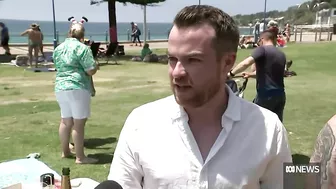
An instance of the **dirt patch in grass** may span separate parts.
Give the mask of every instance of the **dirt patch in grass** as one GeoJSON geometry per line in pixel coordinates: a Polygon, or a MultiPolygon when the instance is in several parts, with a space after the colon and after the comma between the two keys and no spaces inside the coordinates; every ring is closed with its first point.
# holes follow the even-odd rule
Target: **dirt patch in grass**
{"type": "MultiPolygon", "coordinates": [[[[155,84],[137,85],[127,87],[117,88],[111,89],[103,87],[96,87],[97,95],[99,96],[103,94],[110,93],[117,93],[129,90],[133,90],[152,87],[151,92],[154,93],[159,93],[163,92],[168,89],[168,85],[166,86],[159,83],[153,83],[155,84]]],[[[55,95],[52,91],[52,93],[42,93],[38,94],[33,98],[25,98],[13,100],[4,100],[0,101],[0,105],[4,105],[22,103],[38,102],[45,101],[55,101],[55,95]]]]}

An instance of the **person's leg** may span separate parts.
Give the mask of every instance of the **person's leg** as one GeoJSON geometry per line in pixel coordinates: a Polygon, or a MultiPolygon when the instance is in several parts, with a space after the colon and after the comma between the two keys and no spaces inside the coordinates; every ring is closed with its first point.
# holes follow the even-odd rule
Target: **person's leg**
{"type": "Polygon", "coordinates": [[[5,49],[5,54],[7,55],[11,55],[9,45],[6,45],[2,47],[5,49]]]}
{"type": "Polygon", "coordinates": [[[95,163],[99,160],[96,159],[87,157],[84,152],[84,129],[87,119],[74,119],[74,125],[72,133],[72,137],[74,142],[76,157],[76,163],[79,164],[88,164],[95,163]]]}
{"type": "Polygon", "coordinates": [[[74,119],[74,126],[72,132],[72,136],[74,143],[76,155],[76,162],[78,161],[82,161],[86,157],[84,153],[84,129],[86,122],[87,119],[74,119]]]}
{"type": "Polygon", "coordinates": [[[44,52],[43,47],[43,43],[41,43],[40,46],[40,51],[44,59],[46,58],[44,52]]]}
{"type": "Polygon", "coordinates": [[[283,122],[283,114],[285,106],[286,100],[286,96],[284,95],[282,96],[278,96],[277,99],[277,106],[275,107],[274,114],[275,112],[278,116],[281,122],[283,122]]]}
{"type": "Polygon", "coordinates": [[[258,41],[258,36],[255,32],[254,37],[254,42],[257,43],[258,41]]]}
{"type": "Polygon", "coordinates": [[[142,45],[140,40],[140,36],[138,34],[137,39],[140,45],[141,48],[142,45]]]}
{"type": "Polygon", "coordinates": [[[258,105],[271,111],[277,115],[282,122],[283,118],[283,112],[285,104],[285,97],[281,96],[274,96],[276,97],[260,98],[256,97],[254,101],[253,102],[258,105]]]}
{"type": "Polygon", "coordinates": [[[70,142],[70,137],[71,133],[74,123],[73,118],[62,118],[60,124],[59,131],[59,135],[61,143],[62,151],[62,158],[66,158],[74,156],[73,155],[71,152],[71,149],[69,144],[70,142]]]}
{"type": "Polygon", "coordinates": [[[72,138],[73,138],[76,155],[76,163],[81,164],[86,164],[95,163],[98,161],[95,159],[86,157],[84,151],[84,146],[85,126],[87,119],[90,115],[90,111],[91,95],[87,90],[75,90],[73,94],[75,95],[71,104],[72,112],[74,120],[74,124],[72,132],[72,138]]]}
{"type": "Polygon", "coordinates": [[[39,67],[38,66],[38,56],[39,58],[38,54],[39,56],[39,51],[40,49],[38,45],[35,45],[34,48],[34,54],[35,64],[35,68],[39,67]]]}
{"type": "Polygon", "coordinates": [[[62,158],[66,158],[71,156],[70,148],[69,144],[70,140],[70,136],[73,125],[73,120],[72,115],[69,98],[68,99],[69,93],[70,92],[66,91],[56,92],[56,98],[60,108],[61,112],[61,117],[62,117],[59,128],[59,136],[61,144],[61,148],[62,152],[61,156],[62,158]]]}
{"type": "Polygon", "coordinates": [[[271,97],[261,98],[257,96],[257,97],[252,101],[256,104],[273,112],[274,112],[274,107],[275,107],[274,103],[274,99],[271,97]]]}
{"type": "Polygon", "coordinates": [[[1,40],[1,45],[5,51],[6,56],[7,55],[11,55],[9,47],[9,38],[5,38],[2,42],[1,40]]]}
{"type": "Polygon", "coordinates": [[[33,47],[30,45],[28,45],[28,49],[29,61],[30,67],[32,67],[33,55],[32,56],[33,47]]]}
{"type": "Polygon", "coordinates": [[[138,35],[136,35],[135,34],[134,39],[135,46],[137,46],[138,40],[138,35]]]}
{"type": "Polygon", "coordinates": [[[132,37],[132,40],[133,38],[131,46],[133,46],[134,43],[136,43],[136,38],[134,34],[132,37]]]}

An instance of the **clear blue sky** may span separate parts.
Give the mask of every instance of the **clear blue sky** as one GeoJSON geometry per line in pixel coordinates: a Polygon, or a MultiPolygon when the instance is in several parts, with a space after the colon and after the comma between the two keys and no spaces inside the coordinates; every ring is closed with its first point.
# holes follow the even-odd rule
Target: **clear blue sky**
{"type": "MultiPolygon", "coordinates": [[[[0,2],[0,19],[19,19],[40,21],[44,20],[48,21],[52,20],[52,7],[51,0],[5,0],[0,2]]],[[[103,3],[98,6],[90,6],[90,0],[55,0],[56,14],[56,21],[66,21],[68,17],[74,16],[78,19],[85,15],[91,22],[108,22],[107,11],[107,4],[103,3]]],[[[231,15],[253,13],[258,12],[262,12],[264,8],[264,0],[202,0],[202,4],[212,5],[220,8],[231,15]]],[[[162,3],[157,7],[151,7],[147,8],[147,22],[171,22],[176,13],[182,8],[187,5],[198,4],[198,0],[168,0],[164,3],[162,3]]],[[[140,7],[133,5],[123,6],[123,4],[117,3],[117,22],[128,22],[132,21],[139,22],[143,22],[143,13],[140,7]]],[[[289,6],[304,2],[306,0],[268,0],[267,10],[285,10],[289,6]]]]}

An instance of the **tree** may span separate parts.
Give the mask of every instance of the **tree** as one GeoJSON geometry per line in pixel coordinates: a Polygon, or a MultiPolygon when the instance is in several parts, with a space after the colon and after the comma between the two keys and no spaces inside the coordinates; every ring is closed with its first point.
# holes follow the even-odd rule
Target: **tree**
{"type": "MultiPolygon", "coordinates": [[[[144,6],[152,6],[158,3],[165,2],[165,0],[91,0],[91,5],[103,2],[107,2],[108,3],[109,21],[109,28],[110,42],[116,42],[118,41],[117,36],[117,29],[116,10],[116,2],[122,3],[125,5],[127,5],[127,3],[144,6]]],[[[145,31],[144,31],[142,32],[147,32],[145,31]]]]}
{"type": "MultiPolygon", "coordinates": [[[[312,1],[307,1],[303,3],[299,6],[299,4],[295,6],[295,5],[290,7],[285,11],[270,11],[266,13],[267,17],[277,18],[278,17],[283,17],[286,22],[298,24],[313,24],[315,20],[315,15],[316,11],[321,10],[324,8],[336,8],[336,0],[310,0],[312,1]]],[[[255,22],[256,18],[261,19],[263,18],[263,12],[247,15],[241,15],[241,14],[234,16],[235,20],[239,20],[240,25],[246,26],[251,22],[255,22]]]]}

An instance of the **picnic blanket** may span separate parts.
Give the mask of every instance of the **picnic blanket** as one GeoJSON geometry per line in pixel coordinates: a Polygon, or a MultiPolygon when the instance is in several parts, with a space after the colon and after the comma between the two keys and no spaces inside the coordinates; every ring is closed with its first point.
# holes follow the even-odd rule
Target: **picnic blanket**
{"type": "MultiPolygon", "coordinates": [[[[16,184],[21,183],[22,189],[40,188],[40,176],[46,173],[50,173],[54,174],[55,180],[61,180],[61,176],[55,171],[48,167],[47,165],[33,157],[26,159],[22,159],[16,160],[0,163],[0,188],[5,188],[16,184]]],[[[92,189],[96,187],[99,183],[89,178],[76,178],[71,180],[72,188],[77,189],[92,189]]]]}
{"type": "Polygon", "coordinates": [[[42,162],[34,158],[31,158],[27,159],[20,159],[6,162],[0,163],[0,188],[3,188],[19,183],[29,184],[34,183],[39,183],[40,181],[40,175],[47,173],[51,173],[54,174],[55,179],[61,179],[61,176],[42,162]]]}

